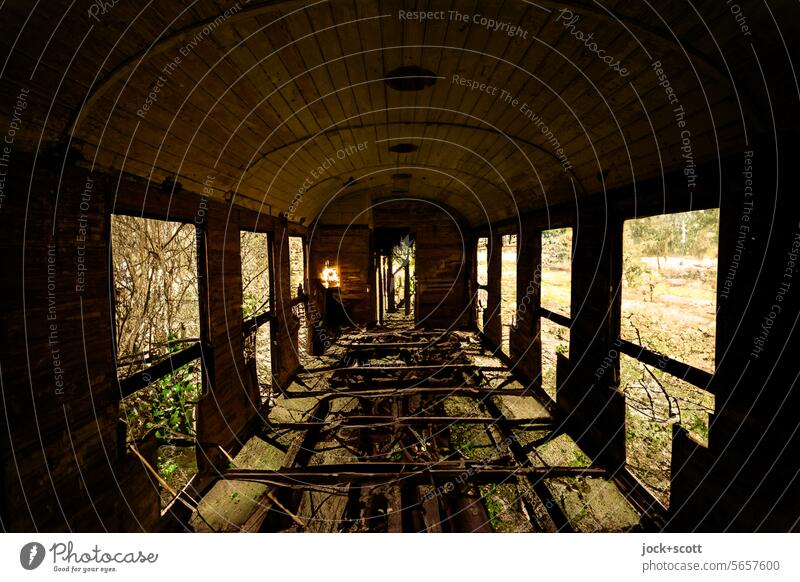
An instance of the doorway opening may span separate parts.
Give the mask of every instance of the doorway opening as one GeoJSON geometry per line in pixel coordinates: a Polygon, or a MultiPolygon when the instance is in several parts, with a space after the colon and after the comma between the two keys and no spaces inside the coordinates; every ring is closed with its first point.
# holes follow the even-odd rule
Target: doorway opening
{"type": "Polygon", "coordinates": [[[475,318],[478,329],[483,333],[485,326],[485,316],[488,303],[488,237],[482,237],[478,239],[476,247],[476,274],[477,290],[475,302],[475,318]]]}
{"type": "MultiPolygon", "coordinates": [[[[289,236],[290,281],[291,295],[293,299],[300,299],[306,295],[306,255],[305,242],[301,236],[289,236]]],[[[299,301],[292,307],[292,311],[299,323],[297,352],[299,357],[310,354],[308,321],[305,301],[299,301]]]]}
{"type": "Polygon", "coordinates": [[[517,235],[512,234],[502,236],[501,304],[502,352],[510,356],[510,345],[511,329],[516,325],[517,307],[517,235]]]}
{"type": "Polygon", "coordinates": [[[406,229],[377,229],[375,233],[377,293],[377,318],[379,325],[386,325],[394,327],[407,327],[414,325],[416,312],[415,305],[415,241],[406,229]]]}

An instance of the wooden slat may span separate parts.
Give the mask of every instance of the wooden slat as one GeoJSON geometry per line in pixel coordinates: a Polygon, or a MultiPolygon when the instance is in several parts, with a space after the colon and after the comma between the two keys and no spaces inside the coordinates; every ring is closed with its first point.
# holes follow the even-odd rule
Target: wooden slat
{"type": "Polygon", "coordinates": [[[126,397],[146,387],[155,381],[173,372],[179,368],[201,357],[202,350],[200,342],[195,342],[194,344],[180,351],[170,355],[158,363],[142,371],[136,373],[124,379],[119,381],[120,392],[122,397],[126,397]]]}
{"type": "Polygon", "coordinates": [[[571,324],[570,318],[556,312],[540,307],[539,310],[541,316],[561,326],[569,328],[571,324]]]}
{"type": "Polygon", "coordinates": [[[665,355],[660,354],[626,340],[618,339],[619,351],[643,363],[654,367],[706,391],[711,391],[713,375],[705,371],[679,361],[665,355]]]}
{"type": "Polygon", "coordinates": [[[243,324],[243,333],[246,335],[253,332],[265,323],[275,320],[274,314],[270,311],[266,311],[247,320],[243,324]]]}

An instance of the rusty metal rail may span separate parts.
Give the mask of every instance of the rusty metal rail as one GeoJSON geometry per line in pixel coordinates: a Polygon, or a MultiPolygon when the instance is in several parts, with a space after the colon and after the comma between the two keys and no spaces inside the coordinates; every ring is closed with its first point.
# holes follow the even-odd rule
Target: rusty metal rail
{"type": "Polygon", "coordinates": [[[462,461],[452,462],[445,461],[430,463],[362,462],[324,465],[274,470],[248,469],[227,469],[220,474],[223,479],[263,483],[278,486],[292,487],[322,485],[338,485],[354,483],[385,483],[403,480],[421,481],[429,483],[431,478],[441,480],[469,478],[470,482],[489,483],[498,483],[521,477],[537,480],[561,477],[583,477],[608,478],[608,472],[603,468],[558,466],[548,467],[521,467],[482,463],[478,461],[462,461]]]}
{"type": "Polygon", "coordinates": [[[372,399],[379,398],[412,396],[416,395],[427,396],[439,396],[443,397],[454,396],[476,397],[503,396],[522,396],[530,393],[525,389],[490,388],[473,386],[443,387],[406,387],[392,388],[382,387],[368,388],[360,387],[356,388],[348,386],[340,388],[317,389],[305,391],[295,390],[289,390],[284,393],[284,398],[308,398],[312,397],[327,398],[368,398],[372,399]]]}
{"type": "MultiPolygon", "coordinates": [[[[329,428],[367,429],[384,427],[401,426],[448,424],[481,424],[490,425],[498,423],[499,419],[492,417],[440,416],[411,416],[403,417],[354,415],[335,419],[330,419],[323,421],[282,422],[268,423],[268,427],[278,430],[300,430],[314,426],[329,428]]],[[[541,417],[537,418],[526,418],[506,420],[509,426],[519,429],[530,429],[543,430],[553,427],[553,420],[549,417],[541,417]]]]}

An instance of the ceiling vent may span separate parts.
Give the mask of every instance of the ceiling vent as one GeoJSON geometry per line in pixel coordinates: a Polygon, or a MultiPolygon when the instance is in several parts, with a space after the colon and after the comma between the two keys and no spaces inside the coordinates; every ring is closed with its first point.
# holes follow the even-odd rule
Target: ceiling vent
{"type": "Polygon", "coordinates": [[[437,77],[435,73],[431,71],[415,65],[410,66],[404,66],[393,70],[386,75],[385,82],[391,88],[398,91],[420,91],[435,84],[437,77]]]}
{"type": "Polygon", "coordinates": [[[419,148],[415,145],[410,143],[403,142],[397,143],[389,147],[388,150],[395,153],[409,153],[417,151],[419,148]]]}

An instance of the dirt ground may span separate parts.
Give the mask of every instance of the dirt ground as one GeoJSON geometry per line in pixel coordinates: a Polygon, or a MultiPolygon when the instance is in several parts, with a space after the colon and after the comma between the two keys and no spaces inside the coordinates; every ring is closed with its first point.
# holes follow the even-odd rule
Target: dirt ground
{"type": "MultiPolygon", "coordinates": [[[[623,277],[622,314],[622,337],[696,367],[714,372],[717,263],[715,259],[672,257],[658,260],[652,256],[638,259],[641,274],[636,277],[623,277]]],[[[621,389],[625,392],[628,405],[626,419],[627,453],[630,468],[666,506],[669,502],[672,425],[678,422],[694,438],[707,446],[709,415],[714,409],[714,397],[709,393],[626,356],[621,356],[621,389]]]]}

